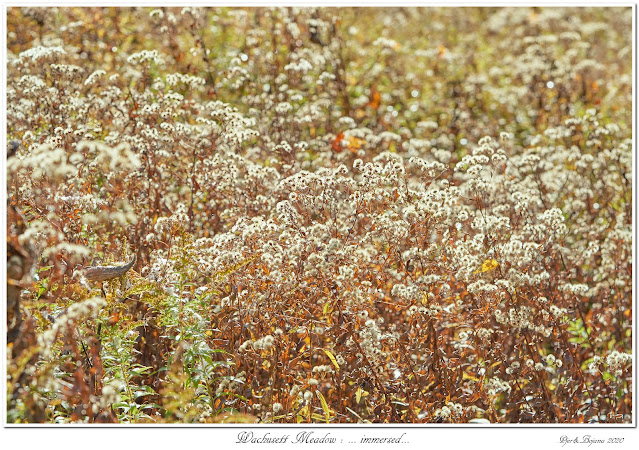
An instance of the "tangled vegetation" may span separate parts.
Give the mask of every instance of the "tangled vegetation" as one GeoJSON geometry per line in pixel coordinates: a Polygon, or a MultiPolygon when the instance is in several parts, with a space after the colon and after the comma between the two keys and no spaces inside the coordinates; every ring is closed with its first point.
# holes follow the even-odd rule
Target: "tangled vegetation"
{"type": "Polygon", "coordinates": [[[291,423],[632,422],[632,8],[271,8],[8,8],[7,118],[8,244],[7,407],[9,423],[211,423],[234,422],[291,423]],[[82,276],[85,265],[120,264],[135,261],[127,275],[99,284],[82,276]]]}

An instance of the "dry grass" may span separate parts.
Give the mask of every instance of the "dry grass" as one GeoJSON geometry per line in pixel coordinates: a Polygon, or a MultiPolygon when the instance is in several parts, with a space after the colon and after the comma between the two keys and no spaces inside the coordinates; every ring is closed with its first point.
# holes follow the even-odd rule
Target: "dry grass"
{"type": "Polygon", "coordinates": [[[297,9],[9,8],[8,25],[8,158],[8,414],[10,422],[265,422],[269,423],[446,422],[629,423],[632,419],[632,259],[631,8],[297,9]],[[134,253],[138,258],[128,274],[106,282],[106,295],[74,274],[86,265],[126,261],[134,253]]]}

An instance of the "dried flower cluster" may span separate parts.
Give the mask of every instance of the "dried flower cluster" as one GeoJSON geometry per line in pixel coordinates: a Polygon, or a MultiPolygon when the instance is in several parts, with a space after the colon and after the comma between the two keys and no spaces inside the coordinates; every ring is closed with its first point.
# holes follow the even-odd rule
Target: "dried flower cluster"
{"type": "Polygon", "coordinates": [[[9,8],[8,13],[8,210],[9,282],[21,288],[9,297],[8,412],[11,422],[272,422],[276,423],[447,422],[629,423],[632,419],[632,70],[632,8],[323,9],[286,7],[269,9],[135,8],[9,8]],[[106,295],[72,275],[88,264],[130,260],[132,252],[137,258],[128,274],[106,282],[106,295]]]}

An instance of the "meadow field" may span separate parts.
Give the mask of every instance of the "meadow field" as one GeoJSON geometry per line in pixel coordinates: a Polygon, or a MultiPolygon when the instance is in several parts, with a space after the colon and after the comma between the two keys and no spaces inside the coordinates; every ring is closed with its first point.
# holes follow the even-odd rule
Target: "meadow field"
{"type": "Polygon", "coordinates": [[[9,423],[267,423],[276,424],[421,423],[632,423],[632,239],[632,8],[56,8],[12,7],[7,9],[7,411],[9,423]],[[131,269],[101,283],[88,266],[121,266],[132,261],[131,269]]]}

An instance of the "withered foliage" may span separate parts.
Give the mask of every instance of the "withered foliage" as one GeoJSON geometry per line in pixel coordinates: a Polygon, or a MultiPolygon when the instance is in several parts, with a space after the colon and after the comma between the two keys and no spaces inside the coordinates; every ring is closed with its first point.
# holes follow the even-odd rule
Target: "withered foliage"
{"type": "Polygon", "coordinates": [[[8,418],[11,423],[468,423],[628,423],[632,421],[632,8],[341,8],[14,8],[8,8],[7,123],[7,359],[8,418]]]}

